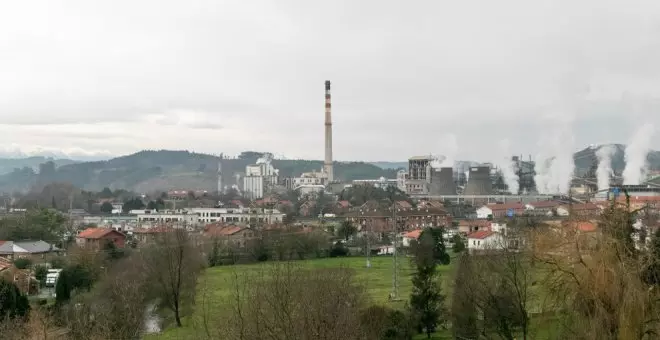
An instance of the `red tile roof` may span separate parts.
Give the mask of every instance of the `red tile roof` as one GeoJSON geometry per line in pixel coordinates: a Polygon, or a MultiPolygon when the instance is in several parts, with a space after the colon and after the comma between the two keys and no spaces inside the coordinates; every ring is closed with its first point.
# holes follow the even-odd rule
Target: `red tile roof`
{"type": "Polygon", "coordinates": [[[346,200],[342,200],[337,202],[342,208],[346,208],[350,207],[350,202],[346,200]]]}
{"type": "Polygon", "coordinates": [[[417,239],[419,238],[422,232],[422,230],[420,229],[416,229],[418,230],[415,230],[408,232],[403,235],[403,237],[417,239]]]}
{"type": "MultiPolygon", "coordinates": [[[[591,203],[585,203],[581,204],[574,204],[572,205],[572,209],[575,211],[594,210],[599,210],[600,208],[597,204],[591,203]]],[[[569,205],[564,205],[568,210],[569,206],[569,205]]]]}
{"type": "Polygon", "coordinates": [[[206,229],[205,234],[213,236],[229,236],[237,233],[247,228],[239,226],[227,226],[209,225],[206,229]]]}
{"type": "Polygon", "coordinates": [[[467,235],[467,238],[472,239],[484,239],[491,236],[495,234],[495,232],[487,230],[483,230],[485,231],[478,231],[471,233],[467,235]]]}
{"type": "Polygon", "coordinates": [[[491,221],[480,219],[482,220],[462,220],[458,221],[460,227],[461,226],[473,226],[486,227],[490,227],[491,223],[491,221]]]}
{"type": "Polygon", "coordinates": [[[556,201],[539,201],[535,202],[531,202],[527,204],[536,208],[551,208],[556,207],[560,205],[560,203],[556,201]]]}
{"type": "Polygon", "coordinates": [[[598,228],[596,223],[591,221],[565,221],[561,224],[565,227],[578,229],[577,230],[579,231],[584,232],[592,232],[597,230],[598,228]]]}
{"type": "Polygon", "coordinates": [[[113,229],[107,228],[89,228],[78,234],[79,239],[80,238],[91,239],[99,239],[110,233],[114,231],[113,229]]]}

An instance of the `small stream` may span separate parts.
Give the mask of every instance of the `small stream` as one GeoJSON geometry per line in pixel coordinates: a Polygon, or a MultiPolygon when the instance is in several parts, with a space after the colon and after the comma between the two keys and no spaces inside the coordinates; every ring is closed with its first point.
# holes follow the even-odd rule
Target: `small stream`
{"type": "Polygon", "coordinates": [[[157,302],[151,302],[146,306],[145,311],[144,326],[144,330],[145,334],[158,333],[162,330],[161,326],[162,320],[158,314],[157,307],[157,302]]]}

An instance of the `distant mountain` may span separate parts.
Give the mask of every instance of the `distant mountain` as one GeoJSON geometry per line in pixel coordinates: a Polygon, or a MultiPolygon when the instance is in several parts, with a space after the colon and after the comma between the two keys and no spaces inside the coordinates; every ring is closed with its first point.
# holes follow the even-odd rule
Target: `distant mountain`
{"type": "MultiPolygon", "coordinates": [[[[0,192],[24,191],[38,183],[66,182],[87,190],[100,190],[105,187],[132,190],[138,192],[149,192],[159,190],[181,189],[214,191],[217,187],[217,172],[219,158],[212,155],[182,151],[161,150],[157,151],[145,150],[134,154],[115,158],[105,161],[83,162],[58,165],[54,160],[55,166],[44,166],[41,173],[32,167],[21,167],[15,166],[13,171],[0,175],[0,192]]],[[[345,180],[387,178],[395,178],[397,171],[380,168],[372,164],[361,162],[335,162],[335,178],[345,180]]],[[[235,174],[243,174],[246,165],[255,163],[261,154],[257,152],[245,152],[236,158],[222,160],[222,180],[225,185],[236,184],[235,174]]],[[[279,170],[282,177],[298,176],[303,172],[320,171],[324,162],[315,160],[282,160],[274,159],[272,165],[279,170]]],[[[47,158],[41,161],[48,162],[47,158]]]]}
{"type": "Polygon", "coordinates": [[[395,162],[383,161],[379,161],[377,162],[370,162],[370,164],[372,164],[383,169],[395,169],[393,170],[400,169],[407,169],[408,165],[408,162],[395,162]]]}
{"type": "Polygon", "coordinates": [[[50,161],[54,162],[55,166],[58,167],[64,165],[73,164],[78,162],[78,161],[67,159],[55,159],[50,157],[38,156],[32,156],[34,157],[14,158],[0,158],[0,175],[9,173],[13,171],[18,168],[19,169],[26,167],[33,169],[34,171],[38,171],[39,165],[50,161]]]}

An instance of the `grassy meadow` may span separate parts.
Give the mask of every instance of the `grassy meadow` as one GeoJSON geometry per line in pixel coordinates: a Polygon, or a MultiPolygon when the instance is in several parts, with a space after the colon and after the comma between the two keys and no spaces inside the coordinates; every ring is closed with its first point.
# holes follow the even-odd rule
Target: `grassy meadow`
{"type": "MultiPolygon", "coordinates": [[[[182,328],[168,326],[162,333],[149,335],[146,339],[189,339],[204,338],[202,327],[196,326],[201,324],[202,314],[206,314],[211,323],[222,322],[221,311],[217,310],[222,306],[224,301],[232,295],[232,288],[237,276],[240,276],[251,271],[257,272],[268,267],[272,262],[254,264],[226,266],[208,268],[199,279],[195,306],[192,314],[184,318],[182,328]]],[[[412,287],[411,279],[412,271],[410,258],[399,258],[399,291],[400,301],[393,302],[389,301],[389,295],[392,291],[393,258],[389,256],[373,256],[371,260],[371,268],[366,268],[366,257],[329,258],[298,261],[294,263],[311,268],[338,268],[342,267],[354,269],[357,283],[364,285],[372,303],[386,305],[396,308],[403,308],[410,295],[412,287]]],[[[450,264],[446,266],[440,266],[439,271],[444,291],[449,300],[454,265],[450,264]]]]}

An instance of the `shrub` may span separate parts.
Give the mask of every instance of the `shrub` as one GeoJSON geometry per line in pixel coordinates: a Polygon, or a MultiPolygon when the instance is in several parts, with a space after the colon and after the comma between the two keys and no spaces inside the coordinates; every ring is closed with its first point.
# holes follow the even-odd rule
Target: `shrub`
{"type": "Polygon", "coordinates": [[[30,267],[32,263],[32,262],[30,259],[26,258],[19,258],[13,261],[14,266],[19,269],[26,269],[30,267]]]}

